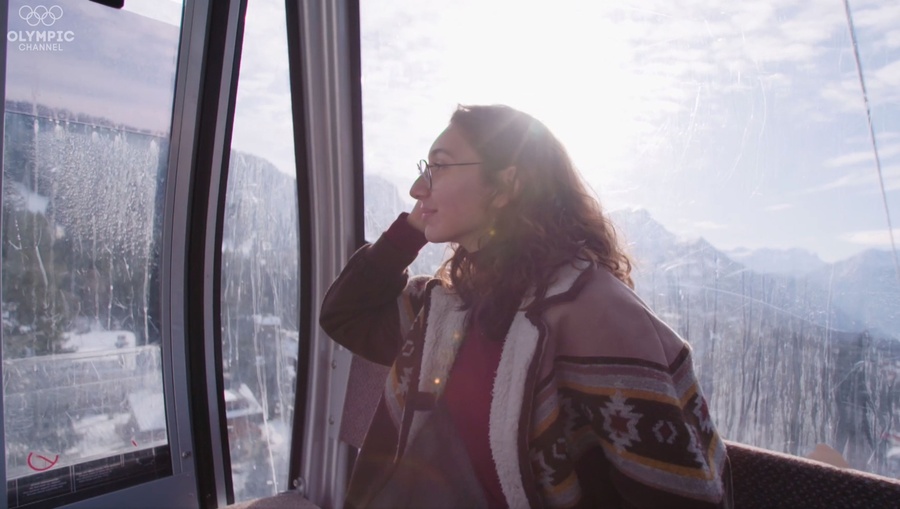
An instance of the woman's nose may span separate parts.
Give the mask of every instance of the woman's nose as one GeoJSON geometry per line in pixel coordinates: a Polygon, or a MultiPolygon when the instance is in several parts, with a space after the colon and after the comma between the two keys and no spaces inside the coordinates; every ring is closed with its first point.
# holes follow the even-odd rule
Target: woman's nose
{"type": "Polygon", "coordinates": [[[430,192],[429,186],[425,180],[424,176],[419,176],[414,182],[411,187],[409,193],[412,198],[419,200],[427,196],[430,192]]]}

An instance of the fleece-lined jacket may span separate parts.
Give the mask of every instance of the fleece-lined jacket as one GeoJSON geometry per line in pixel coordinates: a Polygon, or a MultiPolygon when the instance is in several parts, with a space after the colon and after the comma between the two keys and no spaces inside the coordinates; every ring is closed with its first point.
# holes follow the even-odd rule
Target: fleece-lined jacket
{"type": "MultiPolygon", "coordinates": [[[[491,393],[489,442],[508,507],[731,507],[730,475],[725,446],[712,421],[693,370],[690,346],[665,324],[633,292],[606,269],[577,261],[559,270],[543,298],[526,298],[505,339],[494,386],[484,388],[491,393]]],[[[337,342],[370,361],[391,366],[384,391],[354,468],[347,496],[347,507],[435,507],[474,506],[483,502],[453,430],[448,428],[440,397],[466,329],[466,314],[458,297],[435,278],[409,277],[406,268],[416,257],[383,237],[356,252],[326,295],[320,315],[321,326],[337,342]]]]}

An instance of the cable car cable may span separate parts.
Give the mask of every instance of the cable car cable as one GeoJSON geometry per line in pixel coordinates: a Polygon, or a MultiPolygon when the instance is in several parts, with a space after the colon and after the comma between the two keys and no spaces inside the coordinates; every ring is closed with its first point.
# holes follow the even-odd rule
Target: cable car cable
{"type": "Polygon", "coordinates": [[[871,110],[864,78],[853,21],[849,4],[849,0],[843,0],[847,20],[851,39],[858,76],[862,91],[866,112],[869,135],[874,155],[882,199],[886,216],[894,264],[898,279],[900,281],[900,262],[898,258],[886,193],[880,159],[878,151],[872,119],[871,110]]]}

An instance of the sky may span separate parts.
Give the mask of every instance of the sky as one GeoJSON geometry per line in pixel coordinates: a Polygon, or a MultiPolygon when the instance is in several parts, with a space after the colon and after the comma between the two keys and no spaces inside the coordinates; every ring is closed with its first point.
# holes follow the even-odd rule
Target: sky
{"type": "MultiPolygon", "coordinates": [[[[884,197],[875,162],[843,3],[833,0],[760,0],[742,3],[719,0],[653,0],[605,2],[520,0],[367,0],[361,4],[364,157],[366,174],[383,176],[398,186],[403,196],[417,174],[414,164],[425,155],[458,103],[506,103],[541,119],[564,142],[574,161],[607,210],[644,208],[670,231],[688,238],[703,237],[718,248],[804,248],[832,262],[869,248],[890,249],[887,209],[900,242],[900,3],[890,0],[850,0],[881,163],[884,197]]],[[[168,0],[126,0],[126,8],[146,21],[104,22],[89,31],[77,29],[91,17],[109,17],[119,13],[81,0],[57,0],[76,38],[58,52],[20,51],[8,35],[7,97],[82,107],[143,129],[168,132],[181,3],[168,0]],[[91,45],[92,37],[118,41],[91,45]]],[[[294,174],[286,41],[282,1],[254,0],[249,3],[232,147],[270,160],[284,173],[294,174]]],[[[11,0],[10,32],[28,28],[16,13],[20,5],[39,5],[35,0],[11,0]]]]}
{"type": "Polygon", "coordinates": [[[180,5],[170,0],[159,0],[155,5],[149,0],[130,0],[124,12],[82,0],[59,0],[52,2],[28,0],[10,0],[7,37],[6,99],[17,101],[26,101],[103,118],[138,129],[164,135],[170,131],[179,32],[176,25],[170,23],[180,15],[180,5]],[[46,19],[50,26],[32,26],[19,14],[42,5],[49,8],[58,7],[61,14],[57,20],[46,19]],[[48,45],[30,44],[39,34],[60,33],[66,35],[61,42],[48,45]]]}
{"type": "MultiPolygon", "coordinates": [[[[608,210],[643,207],[668,229],[687,238],[704,237],[718,248],[804,248],[831,262],[870,248],[891,249],[885,207],[868,132],[866,113],[843,4],[832,0],[762,0],[744,3],[707,0],[608,2],[559,1],[550,9],[545,1],[463,0],[453,3],[400,0],[362,2],[362,41],[365,171],[386,177],[406,191],[416,175],[415,167],[458,103],[506,103],[541,119],[565,144],[580,171],[608,210]]],[[[896,236],[900,242],[900,59],[900,2],[850,1],[877,140],[886,195],[896,236]]]]}

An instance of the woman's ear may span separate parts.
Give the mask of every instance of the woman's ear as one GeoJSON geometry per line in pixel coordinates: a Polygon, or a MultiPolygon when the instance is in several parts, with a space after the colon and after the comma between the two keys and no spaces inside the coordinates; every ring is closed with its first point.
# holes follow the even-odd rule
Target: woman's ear
{"type": "Polygon", "coordinates": [[[517,168],[514,166],[510,166],[498,172],[496,180],[497,187],[493,194],[492,206],[499,209],[504,207],[509,204],[512,200],[519,196],[521,189],[521,184],[517,176],[517,168]]]}

